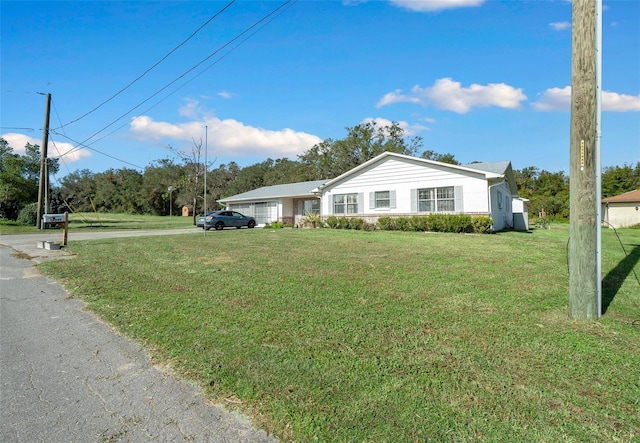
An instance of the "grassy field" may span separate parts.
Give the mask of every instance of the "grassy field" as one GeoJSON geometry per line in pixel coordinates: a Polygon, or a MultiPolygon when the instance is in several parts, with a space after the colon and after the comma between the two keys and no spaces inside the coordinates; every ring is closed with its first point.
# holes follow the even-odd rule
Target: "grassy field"
{"type": "MultiPolygon", "coordinates": [[[[176,229],[193,227],[193,217],[136,215],[122,214],[80,213],[73,213],[69,215],[69,231],[103,230],[162,229],[176,229]]],[[[39,231],[35,226],[27,226],[19,223],[8,221],[0,221],[0,234],[5,235],[35,233],[39,231]]]]}
{"type": "Polygon", "coordinates": [[[64,283],[73,295],[86,301],[91,309],[124,334],[144,344],[156,362],[201,385],[212,400],[251,415],[255,423],[285,441],[360,442],[487,441],[535,442],[640,441],[640,285],[635,274],[640,274],[640,230],[619,230],[626,255],[613,231],[603,230],[603,270],[606,313],[598,322],[575,322],[568,319],[567,226],[552,225],[549,230],[481,235],[289,229],[224,230],[205,237],[187,236],[73,243],[76,259],[41,264],[42,271],[64,283]]]}

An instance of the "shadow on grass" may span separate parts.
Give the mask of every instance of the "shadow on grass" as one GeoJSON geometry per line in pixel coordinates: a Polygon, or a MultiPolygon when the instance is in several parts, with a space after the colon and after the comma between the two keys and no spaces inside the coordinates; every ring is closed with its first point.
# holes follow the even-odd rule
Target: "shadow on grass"
{"type": "Polygon", "coordinates": [[[604,314],[615,297],[623,283],[629,274],[633,273],[637,276],[635,273],[634,268],[640,260],[640,245],[635,245],[633,249],[626,256],[622,261],[605,276],[602,282],[602,313],[604,314]]]}

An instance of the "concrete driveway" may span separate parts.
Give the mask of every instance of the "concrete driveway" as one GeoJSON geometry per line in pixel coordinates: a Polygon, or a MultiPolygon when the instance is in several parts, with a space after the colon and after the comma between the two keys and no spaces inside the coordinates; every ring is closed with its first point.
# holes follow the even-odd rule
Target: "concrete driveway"
{"type": "MultiPolygon", "coordinates": [[[[152,364],[141,346],[120,336],[86,310],[82,302],[70,298],[61,286],[41,275],[34,266],[35,262],[69,256],[66,250],[53,251],[37,248],[37,241],[52,240],[59,241],[57,233],[0,237],[0,442],[271,442],[275,440],[252,426],[248,419],[206,400],[199,388],[152,364]]],[[[182,234],[203,235],[201,230],[195,228],[183,231],[168,231],[73,234],[73,240],[119,236],[182,234]]]]}

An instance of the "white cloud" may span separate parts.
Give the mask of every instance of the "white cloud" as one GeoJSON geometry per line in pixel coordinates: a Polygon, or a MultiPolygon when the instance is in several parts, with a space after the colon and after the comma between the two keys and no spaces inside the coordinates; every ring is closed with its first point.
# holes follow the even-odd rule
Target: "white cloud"
{"type": "Polygon", "coordinates": [[[209,149],[213,155],[240,157],[258,155],[264,157],[295,157],[323,140],[319,137],[287,128],[280,130],[270,130],[246,125],[234,119],[222,119],[210,116],[200,121],[181,123],[157,122],[147,116],[142,116],[133,118],[130,124],[130,130],[139,140],[174,144],[178,147],[183,146],[189,150],[194,140],[204,139],[205,126],[209,127],[207,138],[209,149]]]}
{"type": "Polygon", "coordinates": [[[640,94],[636,96],[621,94],[606,91],[602,91],[602,107],[603,111],[627,112],[640,111],[640,94]]]}
{"type": "Polygon", "coordinates": [[[549,23],[549,25],[553,30],[560,31],[564,30],[569,29],[571,28],[571,24],[572,23],[564,21],[566,22],[555,22],[549,23]]]}
{"type": "Polygon", "coordinates": [[[476,7],[482,5],[485,0],[390,0],[390,3],[396,6],[410,10],[419,12],[434,11],[467,7],[476,7]]]}
{"type": "Polygon", "coordinates": [[[198,100],[190,98],[186,98],[185,101],[186,102],[183,106],[179,108],[179,115],[186,117],[192,118],[196,118],[202,112],[202,108],[200,105],[198,100]]]}
{"type": "Polygon", "coordinates": [[[217,95],[225,99],[229,99],[233,97],[233,94],[229,92],[225,91],[222,91],[217,94],[217,95]]]}
{"type": "Polygon", "coordinates": [[[418,85],[414,86],[409,94],[404,94],[398,89],[383,96],[376,106],[380,107],[396,103],[405,102],[423,105],[423,106],[432,105],[438,108],[452,111],[461,114],[466,113],[475,107],[487,107],[494,106],[512,109],[516,109],[522,107],[520,102],[527,99],[520,88],[515,88],[503,83],[483,85],[473,84],[466,88],[462,88],[461,83],[448,78],[444,78],[436,81],[432,87],[423,88],[418,85]]]}
{"type": "Polygon", "coordinates": [[[571,86],[567,86],[563,88],[551,88],[546,90],[540,97],[538,101],[531,103],[531,106],[536,110],[545,112],[548,111],[570,111],[571,95],[571,86]]]}
{"type": "MultiPolygon", "coordinates": [[[[567,86],[563,88],[551,88],[542,93],[538,101],[531,103],[532,107],[536,110],[544,112],[561,111],[569,112],[571,108],[571,86],[567,86]]],[[[640,94],[635,96],[604,91],[602,93],[602,110],[609,112],[629,112],[640,111],[640,94]]]]}
{"type": "MultiPolygon", "coordinates": [[[[90,157],[91,153],[85,149],[74,150],[74,145],[70,143],[56,141],[49,138],[47,157],[52,158],[63,157],[65,163],[69,163],[78,161],[84,157],[90,157]]],[[[16,154],[23,155],[25,154],[25,145],[28,143],[39,146],[42,144],[42,140],[38,140],[23,134],[15,133],[7,133],[0,136],[5,139],[16,154]]]]}

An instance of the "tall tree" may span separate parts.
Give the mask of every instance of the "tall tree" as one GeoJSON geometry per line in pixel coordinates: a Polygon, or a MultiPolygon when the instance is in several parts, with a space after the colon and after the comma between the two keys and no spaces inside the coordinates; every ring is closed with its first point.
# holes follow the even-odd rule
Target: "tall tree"
{"type": "MultiPolygon", "coordinates": [[[[0,216],[15,220],[20,210],[29,203],[38,202],[38,187],[41,159],[40,150],[38,145],[27,143],[25,147],[25,155],[16,154],[5,139],[0,138],[0,216]]],[[[49,159],[49,172],[55,174],[59,167],[57,159],[49,159]]]]}
{"type": "Polygon", "coordinates": [[[71,211],[78,212],[92,212],[92,202],[96,195],[97,190],[96,177],[94,173],[87,169],[75,171],[64,177],[61,181],[61,191],[62,197],[71,211]]]}
{"type": "Polygon", "coordinates": [[[203,194],[203,175],[207,169],[202,160],[203,142],[201,138],[199,140],[193,139],[193,145],[190,151],[182,151],[171,148],[184,163],[184,173],[181,186],[185,193],[180,195],[180,199],[189,198],[191,206],[193,210],[193,224],[196,226],[198,210],[198,200],[203,194]]]}
{"type": "Polygon", "coordinates": [[[140,191],[147,213],[158,215],[169,215],[171,212],[176,213],[178,197],[183,190],[181,187],[184,168],[177,164],[171,159],[163,159],[150,164],[144,171],[143,176],[143,180],[140,191]],[[172,192],[168,191],[171,186],[172,192]],[[173,206],[170,210],[169,205],[173,206]]]}
{"type": "Polygon", "coordinates": [[[456,165],[460,165],[460,163],[456,160],[454,155],[449,153],[441,154],[431,150],[426,150],[421,154],[421,158],[456,165]]]}
{"type": "Polygon", "coordinates": [[[640,189],[640,162],[637,162],[635,167],[626,164],[621,167],[617,166],[604,168],[602,175],[601,185],[602,187],[602,197],[606,198],[624,193],[633,190],[640,189]]]}
{"type": "Polygon", "coordinates": [[[211,204],[210,208],[217,209],[222,207],[216,201],[226,196],[229,196],[234,194],[231,190],[232,185],[236,181],[241,169],[235,162],[232,162],[228,165],[222,164],[217,168],[208,173],[207,180],[208,193],[211,197],[211,204]]]}
{"type": "Polygon", "coordinates": [[[536,214],[544,213],[547,216],[555,218],[567,218],[569,215],[569,179],[562,171],[558,172],[551,172],[544,170],[540,171],[537,167],[531,166],[520,170],[514,170],[514,174],[518,188],[519,195],[530,200],[529,208],[531,213],[536,214]]]}
{"type": "Polygon", "coordinates": [[[538,168],[534,166],[524,167],[522,170],[514,170],[514,175],[519,194],[521,197],[529,199],[532,197],[534,192],[536,188],[536,182],[540,173],[538,168]]]}
{"type": "Polygon", "coordinates": [[[389,126],[382,126],[373,121],[369,121],[346,129],[348,133],[346,138],[339,140],[327,139],[311,148],[303,154],[298,157],[308,168],[310,175],[309,179],[324,179],[336,177],[386,151],[409,155],[415,155],[422,145],[422,141],[420,137],[407,138],[403,129],[395,121],[389,126]]]}

